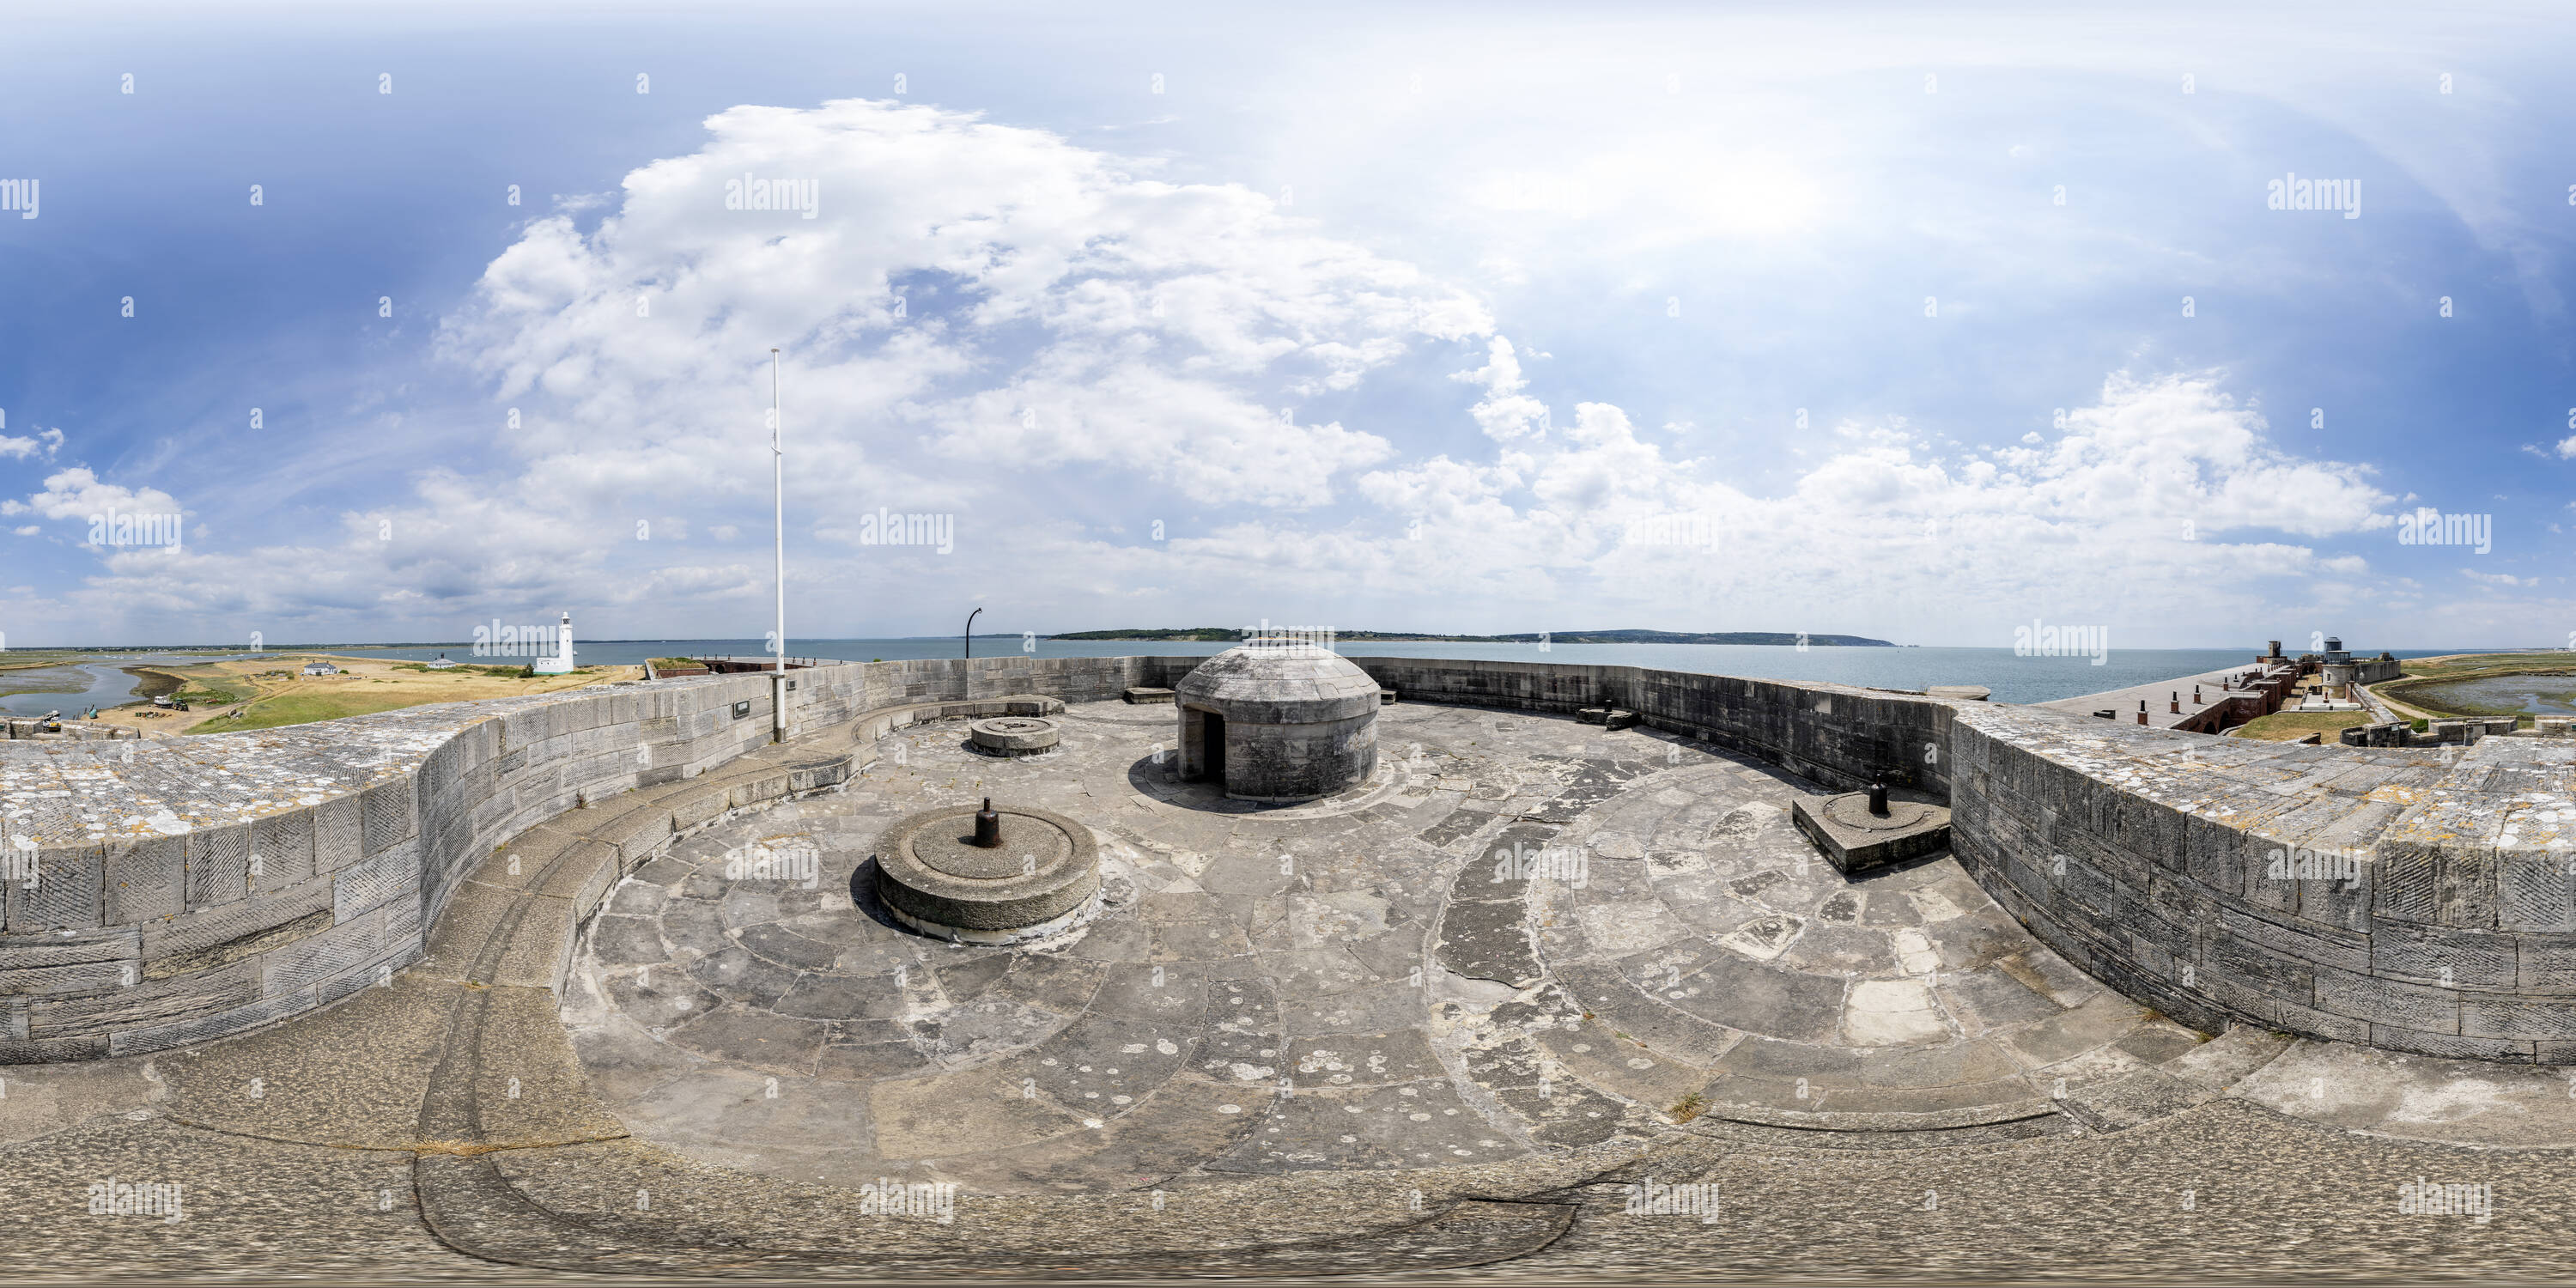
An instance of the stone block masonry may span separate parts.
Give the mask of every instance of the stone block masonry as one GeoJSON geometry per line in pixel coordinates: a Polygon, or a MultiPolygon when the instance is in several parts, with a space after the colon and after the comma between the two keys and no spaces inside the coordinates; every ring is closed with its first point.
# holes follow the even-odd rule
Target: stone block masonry
{"type": "MultiPolygon", "coordinates": [[[[1573,715],[1587,708],[1634,712],[1642,729],[1744,752],[1836,790],[1881,780],[1949,803],[1953,850],[1982,886],[2045,942],[2130,998],[2206,1030],[2239,1022],[2436,1056],[2576,1063],[2576,740],[2506,736],[2435,748],[2317,747],[2218,739],[2033,708],[1868,689],[1607,666],[1354,657],[1373,682],[1411,701],[1573,715]]],[[[565,811],[589,807],[582,843],[631,866],[674,832],[797,787],[769,776],[724,787],[723,801],[662,794],[771,741],[773,676],[746,673],[427,707],[287,729],[138,742],[0,741],[0,1063],[140,1053],[207,1040],[325,1006],[420,958],[427,933],[477,862],[565,811]]],[[[1040,715],[1063,703],[1121,700],[1130,689],[1175,689],[1201,657],[1000,658],[822,666],[788,673],[790,732],[846,725],[860,738],[909,722],[934,702],[940,715],[1040,715]]]]}
{"type": "Polygon", "coordinates": [[[66,718],[50,722],[38,719],[12,718],[0,721],[0,740],[72,741],[140,739],[141,730],[128,726],[104,725],[66,718]]]}
{"type": "MultiPolygon", "coordinates": [[[[689,778],[769,742],[770,686],[766,677],[731,677],[436,706],[249,734],[82,744],[12,742],[0,756],[0,852],[23,857],[0,887],[0,992],[27,1022],[0,1037],[0,1063],[146,1053],[223,1035],[330,1003],[418,959],[425,931],[468,867],[535,823],[653,782],[689,778]]],[[[864,675],[797,672],[796,715],[809,722],[845,721],[866,699],[864,675]]]]}
{"type": "Polygon", "coordinates": [[[2576,979],[2556,968],[2576,921],[2576,746],[2505,738],[2440,749],[2293,746],[2136,729],[2026,708],[1959,713],[1954,729],[1953,852],[1988,891],[2057,950],[2133,998],[2206,1030],[2240,1022],[2430,1055],[2560,1063],[2570,1058],[2554,1040],[2576,998],[2576,979]],[[2157,927],[2153,952],[2134,933],[2144,918],[2157,927]]]}
{"type": "MultiPolygon", "coordinates": [[[[53,740],[0,743],[0,854],[14,863],[0,878],[0,1000],[11,1020],[0,1032],[0,1064],[144,1053],[211,1039],[327,1005],[418,960],[429,928],[475,863],[536,825],[576,808],[611,812],[635,789],[690,780],[771,742],[773,676],[750,674],[597,687],[541,696],[433,706],[255,733],[85,745],[53,740]]],[[[796,669],[787,696],[790,731],[830,727],[927,700],[975,699],[952,708],[961,714],[1042,715],[1073,700],[1103,700],[1134,684],[1141,659],[1002,659],[796,669]]],[[[624,868],[640,862],[679,830],[813,785],[784,773],[601,824],[624,868]]]]}

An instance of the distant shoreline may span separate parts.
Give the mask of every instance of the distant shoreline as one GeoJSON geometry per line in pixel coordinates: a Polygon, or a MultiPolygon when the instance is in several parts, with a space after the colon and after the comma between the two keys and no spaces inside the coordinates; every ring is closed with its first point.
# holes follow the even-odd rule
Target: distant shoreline
{"type": "MultiPolygon", "coordinates": [[[[1797,647],[1795,640],[1761,641],[1727,640],[1647,640],[1603,639],[1580,635],[1550,635],[1547,642],[1561,644],[1684,644],[1718,646],[1797,647]]],[[[1334,640],[1370,643],[1538,643],[1538,637],[1436,636],[1376,634],[1362,636],[1336,635],[1334,640]]],[[[1156,642],[1196,643],[1201,642],[1230,642],[1187,636],[1082,635],[1074,636],[1041,635],[1039,639],[1091,643],[1156,642]]],[[[1817,639],[1809,641],[1809,647],[1916,647],[1883,641],[1855,643],[1817,639]]],[[[1015,635],[1000,635],[988,638],[1019,638],[1015,635]]],[[[935,639],[944,637],[908,637],[922,639],[935,639]]]]}
{"type": "MultiPolygon", "coordinates": [[[[1697,644],[1814,647],[1900,647],[1889,641],[1852,635],[1787,632],[1676,632],[1640,629],[1533,632],[1488,635],[1388,632],[1361,630],[1329,632],[1334,642],[1402,642],[1503,644],[1525,643],[1604,644],[1697,644]]],[[[1206,627],[1202,628],[1120,628],[1098,631],[1054,633],[1040,638],[1071,642],[1183,642],[1216,643],[1238,642],[1246,637],[1246,629],[1206,627]]],[[[1290,631],[1307,629],[1282,627],[1290,631]]]]}
{"type": "MultiPolygon", "coordinates": [[[[142,645],[23,645],[0,651],[0,672],[61,664],[79,659],[106,660],[99,655],[210,652],[244,655],[249,651],[239,644],[164,644],[142,645]]],[[[1548,634],[1551,643],[1699,643],[1794,644],[1795,635],[1778,634],[1776,639],[1723,638],[1720,634],[1662,633],[1658,638],[1637,638],[1626,633],[1576,632],[1548,634]]],[[[324,653],[342,649],[378,650],[412,648],[471,649],[470,640],[405,642],[284,643],[263,645],[261,654],[324,653]]],[[[1336,639],[1387,642],[1535,643],[1539,637],[1536,633],[1495,636],[1344,632],[1336,639]]],[[[2504,653],[2562,653],[2570,651],[2546,644],[2463,649],[2453,645],[2438,654],[2424,648],[2384,646],[2412,658],[2483,656],[2504,653]]],[[[1077,642],[1192,642],[1186,634],[1137,634],[1121,631],[1038,634],[1038,639],[1077,642]]],[[[899,636],[812,636],[813,641],[896,643],[960,639],[956,634],[899,636]]],[[[651,638],[583,638],[577,643],[621,645],[742,643],[738,640],[651,638]]],[[[2215,645],[2159,645],[2153,651],[2243,651],[2250,659],[2259,648],[2231,643],[2215,645]]],[[[1864,646],[1905,648],[1930,647],[2010,652],[2009,647],[1970,645],[1917,645],[1867,639],[1864,646]]],[[[1851,646],[1865,637],[1812,635],[1809,647],[1851,646]]],[[[975,632],[977,641],[1023,639],[1028,631],[975,632]]],[[[1778,633],[1731,633],[1738,635],[1774,635],[1778,633]]]]}

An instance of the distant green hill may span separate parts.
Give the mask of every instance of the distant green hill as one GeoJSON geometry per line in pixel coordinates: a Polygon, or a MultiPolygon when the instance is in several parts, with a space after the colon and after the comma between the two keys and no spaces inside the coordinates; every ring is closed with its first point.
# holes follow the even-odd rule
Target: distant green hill
{"type": "Polygon", "coordinates": [[[1172,640],[1218,642],[1240,640],[1243,636],[1241,631],[1227,628],[1163,628],[1159,629],[1132,629],[1095,631],[1049,635],[1043,638],[1058,640],[1172,640]]]}
{"type": "MultiPolygon", "coordinates": [[[[1638,629],[1550,632],[1543,634],[1552,643],[1666,643],[1670,644],[1797,645],[1802,640],[1811,647],[1837,646],[1894,647],[1890,641],[1848,635],[1771,632],[1677,632],[1638,629]]],[[[1047,639],[1074,641],[1154,641],[1232,642],[1246,637],[1240,628],[1201,627],[1197,628],[1137,628],[1052,634],[1047,639]]],[[[1438,634],[1414,632],[1336,631],[1336,640],[1507,643],[1535,643],[1543,637],[1541,632],[1495,635],[1438,634]]]]}
{"type": "MultiPolygon", "coordinates": [[[[1896,647],[1891,641],[1849,635],[1770,632],[1674,632],[1638,629],[1552,632],[1547,635],[1551,642],[1594,643],[1652,643],[1762,645],[1797,645],[1802,639],[1810,646],[1839,646],[1896,647]]],[[[1532,642],[1540,638],[1535,633],[1491,637],[1502,642],[1532,642]]]]}

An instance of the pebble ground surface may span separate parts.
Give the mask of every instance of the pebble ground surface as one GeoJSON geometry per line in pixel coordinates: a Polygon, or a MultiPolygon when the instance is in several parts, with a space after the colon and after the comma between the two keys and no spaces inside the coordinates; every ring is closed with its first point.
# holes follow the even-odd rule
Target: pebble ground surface
{"type": "MultiPolygon", "coordinates": [[[[620,883],[585,932],[567,993],[491,982],[449,950],[325,1013],[151,1059],[0,1069],[0,1271],[23,1281],[789,1279],[862,1282],[1352,1278],[1474,1282],[2530,1281],[2561,1277],[2576,1249],[2576,1092],[2562,1073],[2390,1055],[2246,1030],[2196,1035],[2125,1002],[2036,944],[1944,857],[1850,883],[1815,858],[1786,816],[1806,782],[1699,746],[1543,716],[1407,704],[1384,711],[1379,775],[1340,797],[1284,809],[1243,807],[1164,773],[1172,710],[1098,703],[1068,710],[1057,754],[1004,761],[968,751],[963,720],[914,725],[858,746],[828,730],[764,757],[838,749],[875,762],[844,789],[733,817],[682,841],[620,883]],[[1005,949],[959,947],[899,929],[851,889],[878,831],[902,815],[987,794],[1081,818],[1099,835],[1109,880],[1094,916],[1055,938],[1005,949]],[[177,1187],[179,1214],[93,1212],[117,1184],[177,1187]]],[[[442,925],[445,942],[510,930],[442,925]]]]}

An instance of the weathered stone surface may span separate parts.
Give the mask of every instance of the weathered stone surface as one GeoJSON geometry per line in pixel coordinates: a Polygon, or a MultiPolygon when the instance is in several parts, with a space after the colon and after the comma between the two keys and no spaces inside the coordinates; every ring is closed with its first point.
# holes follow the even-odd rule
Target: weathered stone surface
{"type": "MultiPolygon", "coordinates": [[[[52,932],[102,924],[141,931],[141,956],[114,971],[146,976],[168,1016],[197,1026],[158,1023],[146,1045],[232,1031],[214,1012],[239,1002],[236,967],[279,952],[276,995],[243,1012],[258,1024],[344,995],[421,952],[423,916],[454,886],[462,868],[516,831],[571,803],[563,778],[626,770],[618,746],[632,747],[633,729],[579,713],[594,706],[613,713],[623,694],[576,690],[538,698],[424,708],[294,729],[123,747],[115,760],[83,759],[75,779],[83,816],[52,804],[28,813],[34,831],[88,832],[96,843],[46,848],[43,878],[32,890],[10,885],[4,908],[14,928],[52,932]],[[555,749],[548,760],[530,760],[530,745],[500,753],[508,712],[520,715],[519,732],[555,749]],[[332,952],[296,948],[314,929],[361,920],[372,929],[331,938],[332,952]]],[[[38,802],[69,799],[73,792],[41,781],[68,767],[60,761],[21,761],[0,751],[0,793],[29,788],[38,802]]],[[[808,757],[779,771],[778,795],[844,781],[847,759],[808,757]]],[[[94,967],[22,978],[23,987],[49,995],[123,985],[94,967]]],[[[137,1023],[142,1011],[55,1011],[59,1022],[137,1023]]],[[[722,699],[738,682],[708,681],[670,691],[694,705],[722,699]]],[[[642,824],[617,839],[646,851],[669,840],[667,820],[658,835],[642,824]]],[[[851,685],[815,685],[813,701],[846,712],[851,685]]],[[[564,953],[516,969],[557,979],[564,953]]],[[[42,1051],[97,1050],[90,1043],[56,1042],[42,1051]]]]}
{"type": "Polygon", "coordinates": [[[6,897],[9,931],[19,934],[66,930],[80,931],[103,926],[105,909],[104,880],[106,856],[102,845],[43,846],[35,854],[38,877],[33,883],[14,879],[0,884],[0,897],[6,897]]]}
{"type": "Polygon", "coordinates": [[[299,810],[268,816],[257,821],[252,828],[253,870],[250,883],[254,890],[273,891],[288,888],[312,876],[316,870],[314,860],[315,820],[312,812],[299,810]]]}
{"type": "Polygon", "coordinates": [[[158,917],[174,915],[185,910],[186,840],[172,835],[106,846],[104,883],[105,921],[111,925],[134,926],[158,917]]]}
{"type": "Polygon", "coordinates": [[[144,965],[142,978],[164,980],[235,963],[321,932],[332,925],[333,913],[326,907],[234,939],[204,947],[161,956],[144,965]]]}
{"type": "Polygon", "coordinates": [[[408,891],[418,890],[423,876],[420,856],[415,845],[406,841],[339,872],[334,879],[334,907],[337,920],[350,921],[408,891]]]}
{"type": "Polygon", "coordinates": [[[2460,997],[2456,991],[2416,985],[2320,967],[2315,974],[2315,1006],[2320,1010],[2380,1025],[2432,1032],[2455,1034],[2459,1033],[2460,997]]]}
{"type": "Polygon", "coordinates": [[[244,962],[225,969],[192,974],[184,978],[144,979],[131,987],[120,986],[91,996],[36,1000],[27,1011],[28,1036],[43,1039],[152,1025],[210,1016],[258,1001],[262,994],[257,962],[244,962]]]}
{"type": "MultiPolygon", "coordinates": [[[[1423,748],[1421,785],[1457,770],[1547,823],[1496,820],[1496,836],[1477,846],[1428,847],[1417,811],[1359,802],[1249,811],[1140,773],[1164,727],[1078,706],[1066,713],[1068,754],[1042,765],[976,762],[949,726],[890,732],[870,775],[781,819],[750,813],[691,838],[617,887],[576,968],[573,1021],[597,1084],[649,1138],[796,1177],[876,1175],[949,1148],[936,1165],[1011,1187],[1096,1183],[1108,1167],[1149,1164],[1121,1141],[1157,1140],[1151,1166],[1271,1172],[1338,1158],[1424,1164],[1392,1146],[1403,1135],[1447,1136],[1468,1113],[1473,1157],[1606,1144],[1693,1095],[1747,1036],[1714,1016],[1788,1035],[1775,1062],[1727,1076],[1768,1085],[1795,1116],[1797,1080],[1843,1069],[1887,1122],[2045,1114],[2003,1035],[2047,1024],[2092,998],[2104,1004],[2042,1042],[2052,1061],[2097,1057],[2109,1074],[2192,1047],[2191,1038],[2086,982],[2002,916],[1956,866],[1941,858],[1857,887],[1817,860],[1787,819],[1796,786],[1738,769],[1743,762],[1621,731],[1598,754],[1566,755],[1564,721],[1416,704],[1382,717],[1423,748]],[[1002,805],[1022,795],[1097,815],[1103,801],[1162,804],[1101,830],[1129,861],[1133,891],[1071,937],[1002,950],[925,941],[835,897],[875,848],[874,820],[936,790],[973,764],[1002,805]],[[726,1088],[774,1076],[782,1099],[869,1096],[868,1131],[818,1140],[768,1126],[771,1110],[729,1115],[726,1088]],[[819,891],[727,861],[753,840],[798,834],[822,844],[819,891]],[[1295,1100],[1378,1089],[1410,1104],[1385,1139],[1294,1107],[1295,1100]],[[2003,955],[2034,982],[1996,971],[1984,1015],[1954,1007],[1946,962],[1990,961],[2003,955]],[[833,1025],[810,1069],[780,1072],[814,1022],[833,1025]],[[954,1105],[1015,1087],[1028,1102],[964,1116],[954,1105]],[[714,1018],[737,1006],[797,1023],[783,1029],[714,1018]],[[1224,1091],[1224,1100],[1169,1099],[1176,1085],[1224,1091]]],[[[1414,771],[1396,767],[1390,793],[1410,794],[1414,771]]],[[[1378,1113],[1364,1095],[1335,1113],[1378,1113]]]]}
{"type": "MultiPolygon", "coordinates": [[[[2443,752],[2398,748],[2283,747],[2124,727],[2043,710],[1842,688],[1598,666],[1390,659],[1352,661],[1372,710],[1381,689],[1429,701],[1562,713],[1588,708],[1636,712],[1642,729],[1706,739],[1836,787],[1880,777],[1951,799],[1957,855],[1975,878],[2068,954],[2143,1000],[2184,1013],[2263,1007],[2276,1023],[2316,1014],[2440,1035],[2442,1005],[2357,979],[2446,991],[2452,1017],[2467,994],[2566,996],[2571,975],[2555,962],[2576,919],[2563,868],[2554,864],[2576,751],[2559,740],[2495,737],[2443,752]],[[2265,854],[2304,847],[2359,855],[2359,879],[2317,882],[2270,877],[2265,854]],[[2311,1005],[2295,1000],[2297,968],[2347,972],[2320,976],[2311,1005]],[[2218,917],[2241,917],[2227,946],[2212,939],[2218,917]]],[[[10,931],[144,927],[144,960],[235,940],[310,913],[308,876],[357,871],[333,890],[341,918],[411,900],[385,931],[402,939],[492,847],[572,800],[612,801],[639,782],[636,751],[698,773],[759,744],[764,722],[732,718],[735,701],[767,710],[767,678],[745,675],[427,708],[285,730],[139,743],[0,745],[0,794],[42,845],[45,881],[5,892],[10,931]],[[207,916],[243,904],[249,916],[207,916]]],[[[909,703],[959,702],[976,709],[1106,699],[1132,688],[1175,687],[1203,658],[1002,659],[833,667],[800,676],[799,725],[910,721],[909,703]]],[[[659,825],[641,820],[603,842],[631,865],[713,815],[705,796],[666,800],[659,825]]],[[[833,771],[778,768],[728,785],[727,807],[759,804],[821,783],[833,771]]],[[[1592,788],[1526,792],[1499,782],[1481,807],[1561,811],[1592,788]]],[[[563,896],[588,903],[596,871],[563,896]]]]}

